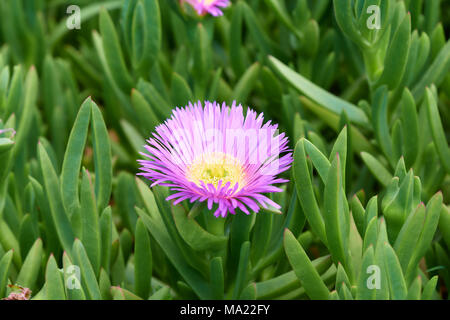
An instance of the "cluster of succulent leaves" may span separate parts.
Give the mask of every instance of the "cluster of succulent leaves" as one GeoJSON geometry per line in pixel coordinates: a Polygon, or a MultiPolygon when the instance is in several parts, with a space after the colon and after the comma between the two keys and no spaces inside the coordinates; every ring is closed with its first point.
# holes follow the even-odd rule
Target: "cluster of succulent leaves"
{"type": "Polygon", "coordinates": [[[236,0],[220,18],[200,17],[180,9],[177,0],[70,0],[81,7],[81,29],[69,30],[66,25],[68,0],[4,0],[0,2],[0,283],[0,299],[10,294],[9,284],[32,289],[32,299],[444,299],[450,283],[450,151],[448,142],[450,131],[450,42],[448,38],[450,7],[447,1],[321,0],[236,0]],[[293,168],[284,175],[292,181],[283,186],[284,192],[270,195],[283,210],[265,210],[248,216],[242,213],[217,220],[203,205],[186,203],[175,206],[165,200],[169,191],[164,187],[149,188],[147,181],[135,177],[139,153],[155,126],[165,120],[173,107],[199,100],[236,101],[263,113],[288,133],[294,153],[293,168]],[[368,29],[369,5],[380,5],[381,29],[368,29]],[[380,269],[380,288],[372,289],[366,284],[373,264],[380,269]],[[80,277],[73,277],[73,265],[80,267],[80,277]]]}

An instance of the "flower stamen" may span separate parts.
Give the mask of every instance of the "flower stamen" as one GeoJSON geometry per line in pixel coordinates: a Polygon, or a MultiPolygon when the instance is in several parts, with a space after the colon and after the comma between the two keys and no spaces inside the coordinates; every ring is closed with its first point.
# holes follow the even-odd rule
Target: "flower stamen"
{"type": "Polygon", "coordinates": [[[217,187],[220,180],[223,185],[229,182],[233,187],[237,182],[240,190],[245,184],[245,173],[239,160],[232,156],[219,152],[214,152],[207,154],[203,154],[195,159],[192,164],[188,166],[186,175],[188,180],[195,183],[199,186],[201,186],[201,180],[206,184],[211,184],[217,187]]]}

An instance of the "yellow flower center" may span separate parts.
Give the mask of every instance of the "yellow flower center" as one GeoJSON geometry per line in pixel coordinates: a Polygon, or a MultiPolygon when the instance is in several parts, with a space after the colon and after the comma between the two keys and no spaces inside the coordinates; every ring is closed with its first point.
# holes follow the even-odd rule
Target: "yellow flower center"
{"type": "Polygon", "coordinates": [[[187,179],[195,183],[200,186],[200,181],[203,181],[206,185],[211,183],[217,188],[219,180],[222,180],[222,187],[229,181],[232,188],[238,182],[238,191],[242,188],[245,182],[245,173],[239,160],[232,156],[218,152],[215,152],[207,154],[203,154],[195,159],[188,167],[187,172],[187,179]]]}

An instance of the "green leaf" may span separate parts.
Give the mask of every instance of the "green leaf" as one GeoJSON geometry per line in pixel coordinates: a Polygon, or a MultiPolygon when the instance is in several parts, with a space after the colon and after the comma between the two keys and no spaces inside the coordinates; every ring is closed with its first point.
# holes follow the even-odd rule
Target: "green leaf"
{"type": "Polygon", "coordinates": [[[450,69],[450,41],[448,41],[446,45],[442,48],[437,56],[434,60],[430,67],[423,73],[423,75],[412,91],[412,93],[416,101],[421,100],[425,92],[426,87],[427,87],[434,83],[437,86],[439,86],[447,75],[450,69]]]}
{"type": "Polygon", "coordinates": [[[45,275],[46,281],[46,299],[51,300],[66,300],[65,290],[64,287],[63,280],[61,272],[58,267],[55,259],[53,255],[51,254],[47,264],[47,267],[45,275]]]}
{"type": "Polygon", "coordinates": [[[404,155],[406,167],[410,168],[414,163],[419,152],[419,127],[416,107],[414,99],[409,90],[405,87],[402,97],[401,101],[402,127],[403,144],[404,155]]]}
{"type": "Polygon", "coordinates": [[[65,251],[63,254],[63,264],[64,282],[66,295],[68,300],[87,300],[83,290],[82,286],[80,282],[81,278],[81,274],[79,272],[79,267],[74,265],[72,261],[65,251]]]}
{"type": "Polygon", "coordinates": [[[411,215],[409,215],[403,226],[400,231],[398,236],[395,242],[394,247],[402,267],[403,272],[406,272],[408,265],[413,254],[416,248],[417,242],[419,238],[424,223],[425,215],[425,206],[422,202],[411,215]]]}
{"type": "Polygon", "coordinates": [[[138,208],[135,209],[145,225],[155,239],[162,248],[169,259],[177,270],[196,293],[199,297],[204,299],[211,298],[211,291],[207,283],[199,272],[190,266],[183,257],[183,255],[172,239],[169,235],[163,221],[159,217],[158,210],[153,200],[152,207],[155,209],[148,213],[138,208]]]}
{"type": "Polygon", "coordinates": [[[247,287],[243,289],[241,294],[238,299],[241,300],[256,300],[256,295],[257,295],[255,283],[250,283],[247,287]]]}
{"type": "Polygon", "coordinates": [[[112,187],[112,169],[111,150],[108,133],[106,126],[101,113],[99,109],[95,103],[92,103],[92,138],[94,151],[95,173],[95,197],[97,201],[97,207],[101,212],[108,205],[112,187]]]}
{"type": "Polygon", "coordinates": [[[170,300],[170,287],[166,286],[164,286],[157,290],[151,297],[150,295],[149,300],[170,300]]]}
{"type": "Polygon", "coordinates": [[[201,91],[195,90],[196,96],[203,97],[205,88],[208,83],[211,65],[211,45],[208,37],[208,33],[202,23],[198,23],[196,30],[194,48],[193,67],[192,71],[195,78],[195,85],[199,87],[201,91]]]}
{"type": "Polygon", "coordinates": [[[255,221],[254,231],[252,237],[252,247],[250,251],[252,264],[256,265],[258,261],[263,258],[267,251],[272,234],[274,215],[270,213],[266,212],[259,212],[257,217],[255,221]]]}
{"type": "Polygon", "coordinates": [[[132,49],[135,68],[142,70],[144,72],[150,69],[157,58],[161,47],[162,32],[161,25],[161,19],[158,1],[156,0],[144,0],[138,3],[134,10],[131,34],[132,49]]]}
{"type": "Polygon", "coordinates": [[[381,148],[384,154],[390,162],[391,165],[394,166],[394,162],[392,146],[391,139],[389,132],[388,121],[388,91],[386,86],[382,86],[375,91],[372,106],[373,113],[372,120],[373,126],[377,141],[381,148]]]}
{"type": "Polygon", "coordinates": [[[322,242],[326,243],[325,223],[318,206],[314,193],[310,175],[307,163],[304,144],[305,139],[300,139],[296,145],[294,153],[293,173],[298,198],[302,206],[304,212],[313,231],[318,235],[322,242]]]}
{"type": "Polygon", "coordinates": [[[112,217],[112,212],[110,207],[107,207],[102,213],[100,220],[101,247],[101,266],[108,274],[110,269],[110,264],[112,245],[112,230],[113,226],[112,217]]]}
{"type": "Polygon", "coordinates": [[[140,79],[137,84],[137,88],[147,100],[153,109],[160,118],[166,118],[169,114],[172,108],[170,104],[166,101],[164,97],[151,83],[144,81],[140,79]]]}
{"type": "Polygon", "coordinates": [[[384,60],[384,70],[377,82],[377,86],[386,84],[391,91],[399,85],[405,71],[410,47],[411,37],[411,14],[406,15],[394,34],[384,60]]]}
{"type": "Polygon", "coordinates": [[[335,286],[336,290],[340,292],[341,289],[343,285],[347,286],[347,288],[352,286],[349,279],[341,263],[338,263],[337,271],[336,276],[336,282],[335,286]]]}
{"type": "Polygon", "coordinates": [[[235,285],[233,292],[232,299],[236,299],[240,296],[245,285],[247,280],[249,261],[250,241],[245,241],[241,247],[239,261],[236,278],[235,285]]]}
{"type": "Polygon", "coordinates": [[[370,245],[375,246],[377,241],[378,233],[378,222],[377,217],[372,217],[372,218],[369,222],[365,230],[364,237],[364,241],[363,252],[366,252],[370,245]]]}
{"type": "Polygon", "coordinates": [[[123,288],[117,287],[111,287],[110,291],[113,298],[113,300],[126,300],[126,298],[124,293],[122,289],[123,288]]]}
{"type": "Polygon", "coordinates": [[[120,45],[118,36],[113,23],[106,9],[102,8],[100,11],[99,20],[100,32],[102,36],[102,40],[105,57],[114,80],[122,90],[128,93],[132,87],[132,80],[130,74],[129,74],[125,64],[120,45]]]}
{"type": "Polygon", "coordinates": [[[345,110],[350,120],[357,124],[365,126],[368,124],[368,119],[364,112],[356,106],[333,95],[319,87],[291,69],[274,57],[269,56],[268,60],[270,65],[280,77],[284,79],[296,89],[311,99],[337,115],[339,115],[345,110]]]}
{"type": "Polygon", "coordinates": [[[320,28],[316,20],[310,19],[306,24],[303,29],[303,40],[301,43],[301,52],[307,57],[311,59],[316,57],[319,48],[320,42],[320,28]]]}
{"type": "Polygon", "coordinates": [[[336,290],[335,290],[331,292],[330,293],[328,300],[340,300],[339,296],[336,290]]]}
{"type": "Polygon", "coordinates": [[[102,268],[100,272],[99,283],[99,287],[102,295],[102,299],[105,300],[112,300],[111,291],[110,292],[111,287],[111,283],[109,277],[106,273],[104,269],[102,268]]]}
{"type": "Polygon", "coordinates": [[[21,253],[23,254],[27,253],[35,241],[39,236],[36,224],[35,225],[35,220],[30,214],[26,214],[22,219],[20,223],[19,240],[21,253]]]}
{"type": "Polygon", "coordinates": [[[131,292],[123,288],[119,287],[111,287],[111,293],[113,297],[114,300],[142,300],[142,299],[131,292]]]}
{"type": "MultiPolygon", "coordinates": [[[[302,105],[311,111],[315,114],[334,130],[338,132],[342,129],[340,125],[341,125],[341,116],[318,104],[314,102],[310,99],[304,96],[300,96],[299,99],[302,105]]],[[[364,151],[372,153],[376,152],[375,148],[372,145],[356,126],[350,126],[351,135],[352,137],[351,141],[353,149],[358,152],[364,151]]],[[[319,147],[318,145],[315,146],[319,147]]],[[[308,137],[311,138],[311,136],[308,137]]]]}
{"type": "Polygon", "coordinates": [[[375,264],[374,252],[374,248],[370,245],[364,253],[358,280],[357,284],[356,300],[371,300],[375,299],[377,289],[369,287],[369,282],[371,286],[374,283],[368,281],[376,280],[376,274],[371,275],[371,273],[374,269],[369,268],[375,264]]]}
{"type": "Polygon", "coordinates": [[[210,270],[211,286],[213,294],[213,299],[223,299],[224,297],[224,272],[223,268],[222,259],[221,257],[215,257],[211,259],[210,264],[210,270]]]}
{"type": "Polygon", "coordinates": [[[133,1],[125,1],[123,10],[121,14],[127,16],[126,11],[131,16],[131,10],[134,5],[134,9],[132,17],[125,17],[132,22],[125,21],[123,23],[125,30],[125,38],[127,42],[127,47],[128,51],[131,51],[131,59],[133,67],[135,70],[139,68],[139,64],[142,60],[143,56],[145,56],[144,47],[146,39],[145,35],[146,31],[145,25],[146,15],[142,2],[133,1]],[[127,10],[124,9],[128,6],[127,10]],[[132,2],[132,5],[128,5],[132,2]]]}
{"type": "Polygon", "coordinates": [[[348,0],[333,0],[333,4],[336,20],[339,26],[346,35],[355,42],[361,46],[368,46],[367,41],[363,38],[358,30],[356,25],[352,7],[352,1],[348,0]]]}
{"type": "Polygon", "coordinates": [[[408,280],[413,278],[419,262],[429,248],[436,231],[439,220],[440,214],[442,207],[443,196],[441,192],[437,192],[429,201],[426,206],[425,219],[423,227],[412,257],[408,266],[406,274],[408,280]]]}
{"type": "Polygon", "coordinates": [[[357,195],[355,194],[350,201],[350,205],[353,218],[355,221],[356,226],[361,237],[365,237],[364,236],[366,229],[366,220],[364,216],[365,215],[365,211],[363,206],[357,195]]]}
{"type": "Polygon", "coordinates": [[[287,10],[285,6],[284,5],[283,1],[275,0],[265,0],[266,3],[270,9],[274,11],[274,12],[282,23],[292,32],[296,35],[295,36],[301,40],[303,38],[303,34],[300,31],[293,23],[287,12],[287,10]]]}
{"type": "Polygon", "coordinates": [[[73,248],[74,262],[80,267],[81,271],[81,281],[85,291],[90,299],[99,300],[102,298],[95,274],[91,264],[89,258],[81,241],[77,239],[73,244],[73,248]]]}
{"type": "Polygon", "coordinates": [[[143,95],[137,90],[132,89],[131,94],[131,98],[132,104],[136,112],[139,116],[139,120],[142,128],[145,132],[149,132],[153,130],[160,123],[152,108],[147,102],[143,95]]]}
{"type": "Polygon", "coordinates": [[[5,104],[5,108],[3,116],[7,120],[16,109],[20,102],[23,97],[23,89],[24,91],[23,82],[23,66],[18,65],[13,68],[13,76],[10,85],[9,90],[5,104]]]}
{"type": "Polygon", "coordinates": [[[95,200],[94,192],[90,176],[87,170],[83,170],[83,173],[81,185],[81,209],[82,235],[81,240],[83,243],[96,275],[98,275],[100,270],[101,257],[100,246],[100,238],[99,225],[96,205],[95,200]]]}
{"type": "Polygon", "coordinates": [[[0,155],[9,151],[15,144],[16,143],[12,140],[8,138],[0,138],[0,155]]]}
{"type": "Polygon", "coordinates": [[[242,244],[250,239],[250,233],[253,226],[254,221],[256,217],[256,214],[246,214],[238,209],[237,214],[233,218],[231,222],[230,233],[229,237],[230,237],[229,251],[228,262],[229,268],[228,272],[232,274],[232,278],[234,276],[240,261],[241,254],[242,244]]]}
{"type": "Polygon", "coordinates": [[[255,86],[259,76],[261,67],[260,63],[256,62],[250,66],[245,72],[239,80],[235,87],[234,87],[232,95],[232,99],[236,101],[238,105],[239,104],[245,104],[251,91],[252,91],[255,86]]]}
{"type": "Polygon", "coordinates": [[[318,273],[312,264],[299,242],[296,240],[294,235],[286,228],[284,235],[284,245],[287,257],[296,275],[301,282],[303,287],[304,287],[307,295],[312,299],[327,300],[329,296],[329,291],[318,273]]]}
{"type": "Polygon", "coordinates": [[[125,135],[131,146],[138,155],[139,153],[140,152],[145,152],[144,144],[145,145],[146,144],[145,140],[135,127],[125,120],[123,118],[120,122],[122,130],[123,130],[125,135]]]}
{"type": "Polygon", "coordinates": [[[78,187],[78,180],[84,148],[86,143],[86,139],[88,131],[89,121],[91,114],[92,98],[87,98],[81,106],[69,137],[62,167],[61,176],[61,193],[64,206],[69,214],[70,216],[79,208],[78,187]]]}
{"type": "MultiPolygon", "coordinates": [[[[80,11],[80,23],[82,24],[92,18],[96,16],[102,9],[110,11],[121,8],[124,0],[109,0],[107,1],[93,3],[84,7],[80,11]]],[[[63,19],[54,29],[50,37],[49,44],[52,49],[58,42],[67,33],[72,30],[67,28],[67,20],[63,19]]]]}
{"type": "Polygon", "coordinates": [[[39,237],[36,241],[33,246],[30,250],[17,277],[16,282],[20,286],[28,288],[33,292],[36,288],[37,282],[40,270],[42,257],[43,257],[43,246],[42,241],[39,237]]]}
{"type": "Polygon", "coordinates": [[[279,49],[275,43],[267,36],[260,24],[253,10],[245,1],[241,1],[243,9],[243,16],[252,39],[254,40],[256,44],[259,48],[264,54],[270,54],[274,53],[277,56],[285,57],[287,55],[283,51],[279,49]]]}
{"type": "Polygon", "coordinates": [[[50,209],[58,236],[63,247],[67,252],[71,252],[72,246],[74,239],[74,234],[67,214],[64,208],[62,201],[59,183],[59,180],[52,165],[49,157],[42,144],[39,144],[38,149],[39,161],[44,181],[45,190],[47,194],[50,209]]]}
{"type": "Polygon", "coordinates": [[[436,149],[442,164],[448,174],[450,174],[450,151],[441,119],[439,115],[439,111],[435,100],[433,94],[430,89],[427,88],[424,102],[427,113],[427,117],[436,149]]]}
{"type": "Polygon", "coordinates": [[[443,236],[445,242],[448,248],[449,247],[450,249],[450,212],[449,207],[443,206],[442,209],[439,221],[439,228],[443,236]]]}
{"type": "MultiPolygon", "coordinates": [[[[258,299],[266,300],[276,298],[284,294],[296,289],[301,288],[301,283],[297,277],[294,271],[290,271],[283,274],[261,282],[256,283],[257,291],[257,295],[258,299]]],[[[313,265],[318,274],[322,274],[329,269],[332,264],[332,260],[330,255],[326,255],[318,258],[312,261],[312,265],[313,265]]]]}
{"type": "Polygon", "coordinates": [[[384,248],[384,252],[386,272],[387,273],[391,299],[396,300],[402,300],[406,298],[407,294],[407,289],[404,277],[402,271],[400,263],[392,247],[387,243],[385,243],[384,248]]]}
{"type": "Polygon", "coordinates": [[[13,252],[14,251],[10,250],[8,252],[4,254],[0,260],[0,299],[5,297],[5,294],[8,282],[9,274],[12,260],[13,252]]]}
{"type": "Polygon", "coordinates": [[[195,250],[199,251],[214,250],[218,250],[223,249],[227,242],[227,237],[214,235],[210,233],[205,230],[192,218],[188,217],[182,207],[178,206],[174,206],[172,212],[173,210],[173,215],[176,226],[181,236],[186,242],[190,246],[195,250]]]}
{"type": "Polygon", "coordinates": [[[389,271],[385,267],[385,259],[384,246],[388,239],[385,220],[382,216],[379,220],[378,233],[378,237],[375,249],[374,265],[381,267],[380,268],[376,279],[379,279],[379,289],[376,290],[376,296],[375,294],[377,300],[385,300],[390,299],[390,291],[387,272],[389,271]]]}
{"type": "Polygon", "coordinates": [[[410,212],[412,212],[417,204],[414,204],[414,179],[412,170],[410,170],[407,175],[402,180],[399,187],[399,181],[398,177],[394,177],[391,183],[387,188],[385,195],[382,202],[382,209],[388,223],[388,229],[389,239],[393,242],[397,236],[406,219],[410,212]]]}
{"type": "Polygon", "coordinates": [[[50,252],[58,252],[61,248],[58,236],[52,216],[47,197],[44,192],[43,188],[39,182],[35,179],[29,175],[29,178],[36,196],[37,204],[39,206],[42,217],[42,221],[45,231],[47,250],[50,252]]]}
{"type": "Polygon", "coordinates": [[[150,244],[150,240],[147,229],[141,219],[138,219],[136,225],[135,240],[134,261],[135,291],[141,298],[146,299],[149,297],[151,289],[152,265],[152,253],[150,244]]]}
{"type": "Polygon", "coordinates": [[[243,1],[238,1],[235,5],[232,14],[231,22],[229,30],[229,51],[230,63],[234,73],[238,78],[245,72],[246,68],[244,56],[244,49],[242,45],[242,30],[243,12],[244,8],[243,5],[243,1]]]}
{"type": "Polygon", "coordinates": [[[340,167],[341,171],[342,183],[342,187],[345,191],[345,178],[346,174],[345,172],[347,157],[347,128],[348,127],[344,126],[337,138],[331,152],[330,151],[329,159],[330,163],[336,156],[337,155],[339,155],[340,167]]]}
{"type": "Polygon", "coordinates": [[[191,90],[187,82],[181,76],[174,72],[172,75],[171,94],[172,104],[177,107],[182,107],[187,106],[189,102],[193,101],[193,95],[191,90]]]}
{"type": "Polygon", "coordinates": [[[435,291],[438,280],[438,276],[434,276],[428,281],[423,290],[422,295],[422,300],[433,300],[435,295],[436,295],[436,291],[435,291]]]}
{"type": "Polygon", "coordinates": [[[351,273],[348,256],[349,226],[348,208],[346,209],[347,204],[343,190],[342,183],[342,174],[340,160],[340,155],[336,154],[330,168],[324,190],[324,216],[326,235],[327,233],[328,248],[329,248],[335,263],[341,262],[344,266],[347,272],[351,273]]]}
{"type": "Polygon", "coordinates": [[[13,260],[16,267],[20,268],[22,264],[22,261],[20,249],[20,245],[17,238],[14,235],[10,228],[6,222],[2,217],[0,220],[0,244],[3,248],[5,250],[13,250],[13,260]]]}
{"type": "Polygon", "coordinates": [[[406,299],[409,300],[420,300],[421,298],[422,281],[420,276],[418,276],[418,278],[417,276],[411,285],[410,285],[406,299]]]}
{"type": "Polygon", "coordinates": [[[339,297],[340,295],[341,300],[353,300],[353,298],[352,294],[350,290],[345,283],[342,283],[342,284],[341,288],[339,292],[339,297]]]}
{"type": "Polygon", "coordinates": [[[328,172],[331,165],[330,161],[327,158],[317,147],[306,139],[304,139],[304,146],[305,150],[308,154],[313,164],[320,176],[324,184],[328,176],[328,172]]]}

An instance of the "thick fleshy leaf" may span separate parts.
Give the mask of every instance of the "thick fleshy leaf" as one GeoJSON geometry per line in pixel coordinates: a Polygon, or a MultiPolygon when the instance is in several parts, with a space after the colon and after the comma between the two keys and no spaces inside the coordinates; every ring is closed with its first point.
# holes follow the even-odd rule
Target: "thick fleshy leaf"
{"type": "Polygon", "coordinates": [[[211,285],[214,299],[223,299],[224,297],[224,290],[225,286],[224,279],[224,273],[222,259],[221,257],[216,257],[212,259],[211,260],[210,265],[210,269],[211,285]]]}
{"type": "Polygon", "coordinates": [[[449,145],[446,139],[445,131],[444,131],[436,101],[431,91],[427,87],[424,102],[425,109],[426,107],[429,126],[430,127],[434,143],[436,147],[437,152],[441,160],[443,166],[448,174],[450,174],[450,150],[449,145]]]}
{"type": "Polygon", "coordinates": [[[283,78],[295,88],[319,104],[338,115],[345,111],[352,122],[362,125],[367,125],[368,121],[367,117],[363,111],[354,105],[335,96],[323,89],[317,86],[291,69],[274,57],[270,56],[269,58],[269,62],[279,76],[283,78]]]}
{"type": "Polygon", "coordinates": [[[228,239],[224,236],[220,236],[214,235],[208,232],[201,227],[193,218],[189,218],[181,207],[175,206],[173,209],[173,214],[174,218],[177,228],[180,233],[181,237],[195,250],[201,251],[210,250],[218,250],[223,249],[228,239]]]}
{"type": "Polygon", "coordinates": [[[327,300],[329,296],[329,291],[318,273],[312,264],[304,250],[300,244],[289,230],[285,230],[284,239],[284,245],[287,256],[296,275],[301,282],[308,296],[312,299],[327,300]]]}
{"type": "Polygon", "coordinates": [[[89,173],[85,170],[83,170],[81,185],[81,206],[80,214],[81,212],[82,235],[81,240],[85,248],[94,270],[97,276],[99,274],[101,258],[100,245],[100,234],[97,210],[95,199],[94,191],[89,173]]]}
{"type": "Polygon", "coordinates": [[[33,292],[36,288],[37,282],[40,270],[43,253],[43,244],[41,239],[37,239],[33,246],[30,250],[17,277],[16,282],[20,286],[28,288],[33,292]]]}
{"type": "Polygon", "coordinates": [[[0,299],[4,298],[7,286],[11,264],[12,261],[13,251],[11,250],[4,254],[0,260],[0,299]]]}
{"type": "Polygon", "coordinates": [[[90,299],[99,300],[101,299],[101,295],[97,280],[95,274],[94,270],[87,254],[83,245],[80,240],[75,240],[73,247],[73,251],[74,261],[79,267],[81,271],[81,282],[85,291],[90,299]]]}
{"type": "Polygon", "coordinates": [[[120,88],[126,92],[130,92],[132,85],[131,77],[126,67],[118,37],[112,20],[107,10],[103,8],[100,12],[99,18],[100,32],[102,36],[102,40],[105,57],[110,69],[113,78],[120,88]]]}
{"type": "Polygon", "coordinates": [[[60,182],[57,176],[54,168],[46,151],[42,144],[39,144],[38,148],[40,165],[44,179],[44,184],[47,195],[51,213],[58,237],[63,247],[67,252],[71,252],[72,246],[75,238],[69,218],[69,217],[64,208],[60,190],[60,182]]]}
{"type": "Polygon", "coordinates": [[[51,255],[47,263],[47,267],[45,275],[46,281],[46,298],[50,300],[65,300],[66,296],[63,281],[63,276],[57,265],[56,261],[53,255],[51,255]]]}
{"type": "Polygon", "coordinates": [[[326,242],[325,224],[317,203],[315,198],[310,175],[306,159],[305,148],[303,139],[300,139],[296,145],[294,153],[294,162],[293,167],[295,186],[296,184],[297,195],[310,225],[313,230],[325,244],[326,242]]]}
{"type": "Polygon", "coordinates": [[[100,110],[94,102],[92,105],[92,138],[94,151],[95,173],[95,196],[97,203],[97,208],[101,211],[108,205],[112,187],[112,160],[110,142],[107,129],[100,110]]]}
{"type": "Polygon", "coordinates": [[[239,263],[238,265],[236,279],[232,297],[233,299],[237,299],[241,294],[247,281],[249,265],[249,259],[250,243],[251,242],[247,241],[242,244],[240,252],[239,263]]]}
{"type": "Polygon", "coordinates": [[[401,267],[400,263],[392,247],[387,243],[384,246],[384,254],[386,271],[388,278],[391,299],[396,300],[402,300],[406,298],[407,293],[407,289],[406,284],[401,267]]]}
{"type": "Polygon", "coordinates": [[[348,253],[349,229],[350,220],[348,214],[348,207],[343,190],[343,178],[341,168],[340,155],[336,154],[330,168],[325,186],[324,195],[324,214],[325,228],[327,236],[328,245],[335,263],[341,262],[344,266],[347,272],[350,273],[350,263],[348,253]]]}
{"type": "Polygon", "coordinates": [[[151,289],[152,261],[152,253],[150,244],[150,240],[147,229],[141,219],[138,219],[136,225],[135,240],[134,261],[135,291],[141,298],[146,299],[149,297],[151,289]]]}

